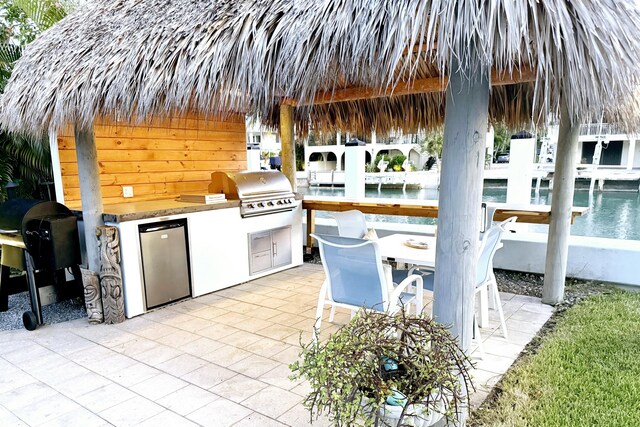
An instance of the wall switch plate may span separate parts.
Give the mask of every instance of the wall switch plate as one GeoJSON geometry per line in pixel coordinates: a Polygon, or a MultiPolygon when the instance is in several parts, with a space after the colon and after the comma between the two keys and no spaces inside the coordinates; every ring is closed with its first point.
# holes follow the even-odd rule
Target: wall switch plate
{"type": "Polygon", "coordinates": [[[132,197],[134,196],[133,187],[131,186],[124,186],[122,187],[123,197],[127,198],[132,197]]]}

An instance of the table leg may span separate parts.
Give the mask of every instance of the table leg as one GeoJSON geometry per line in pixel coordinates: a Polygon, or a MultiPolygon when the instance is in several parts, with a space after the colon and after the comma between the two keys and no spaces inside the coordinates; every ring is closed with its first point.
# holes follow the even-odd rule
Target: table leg
{"type": "Polygon", "coordinates": [[[312,253],[315,239],[310,235],[315,233],[315,210],[311,209],[306,209],[307,215],[306,221],[307,223],[307,234],[306,239],[307,237],[306,251],[305,251],[307,255],[311,255],[312,253]]]}

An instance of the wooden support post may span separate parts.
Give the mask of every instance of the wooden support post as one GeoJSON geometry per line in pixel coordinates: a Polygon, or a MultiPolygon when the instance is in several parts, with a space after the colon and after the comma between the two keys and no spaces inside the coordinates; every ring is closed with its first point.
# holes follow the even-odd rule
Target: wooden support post
{"type": "Polygon", "coordinates": [[[105,323],[109,324],[122,323],[125,319],[123,288],[120,260],[119,238],[117,228],[110,226],[102,226],[97,228],[95,236],[99,242],[100,250],[100,259],[101,263],[99,276],[102,296],[104,319],[105,323]]]}
{"type": "Polygon", "coordinates": [[[440,324],[451,325],[451,331],[465,351],[469,350],[473,333],[474,297],[478,256],[485,143],[488,118],[489,82],[488,75],[481,77],[479,69],[471,64],[470,69],[454,62],[450,70],[460,70],[451,76],[446,94],[445,126],[439,198],[438,233],[438,243],[436,249],[436,264],[433,315],[440,324]]]}
{"type": "Polygon", "coordinates": [[[99,278],[98,274],[90,270],[86,270],[82,269],[82,278],[84,290],[85,305],[88,317],[89,324],[99,324],[104,322],[102,295],[99,278]]]}
{"type": "Polygon", "coordinates": [[[103,206],[99,175],[99,168],[97,158],[97,151],[95,143],[94,133],[92,127],[82,128],[76,127],[75,131],[76,153],[81,196],[82,202],[82,209],[84,228],[84,237],[86,249],[88,269],[96,273],[99,273],[100,263],[100,259],[98,243],[95,237],[96,227],[104,224],[102,217],[103,211],[103,206]]]}
{"type": "Polygon", "coordinates": [[[294,128],[293,119],[293,114],[294,108],[289,105],[280,105],[280,123],[279,130],[281,142],[282,162],[282,171],[289,180],[294,192],[297,192],[296,174],[294,128]]]}
{"type": "Polygon", "coordinates": [[[579,129],[579,121],[575,120],[572,126],[571,121],[566,103],[562,102],[561,109],[559,133],[554,175],[554,183],[552,195],[550,225],[549,227],[542,301],[547,304],[555,304],[563,301],[570,232],[570,225],[572,221],[572,210],[575,181],[575,169],[577,160],[579,129]]]}
{"type": "Polygon", "coordinates": [[[307,255],[311,255],[313,253],[314,239],[311,234],[315,233],[315,210],[309,208],[307,209],[306,224],[307,229],[306,244],[306,251],[305,251],[307,255]]]}

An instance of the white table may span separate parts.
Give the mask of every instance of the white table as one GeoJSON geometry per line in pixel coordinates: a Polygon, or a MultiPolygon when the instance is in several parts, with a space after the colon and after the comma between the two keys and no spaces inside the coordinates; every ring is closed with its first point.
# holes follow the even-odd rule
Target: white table
{"type": "MultiPolygon", "coordinates": [[[[388,261],[402,262],[428,268],[429,269],[435,269],[436,247],[436,238],[426,236],[402,234],[393,234],[377,240],[380,251],[381,257],[388,261]],[[428,243],[428,249],[418,249],[409,247],[403,243],[410,239],[422,242],[428,243]]],[[[488,318],[488,296],[486,288],[480,291],[480,315],[478,321],[478,326],[483,327],[489,323],[488,318]]]]}
{"type": "Polygon", "coordinates": [[[393,234],[377,240],[382,258],[391,261],[407,263],[426,267],[431,269],[435,268],[436,245],[436,241],[435,237],[431,237],[405,234],[393,234]],[[409,238],[418,241],[425,242],[429,245],[427,249],[420,249],[412,248],[404,244],[409,238]]]}

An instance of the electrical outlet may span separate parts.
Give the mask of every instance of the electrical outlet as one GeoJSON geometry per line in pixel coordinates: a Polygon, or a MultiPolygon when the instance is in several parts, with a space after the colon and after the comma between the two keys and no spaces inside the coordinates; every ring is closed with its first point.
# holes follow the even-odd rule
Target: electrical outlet
{"type": "Polygon", "coordinates": [[[132,197],[134,196],[133,187],[131,186],[124,186],[122,187],[123,197],[128,198],[132,197]]]}

